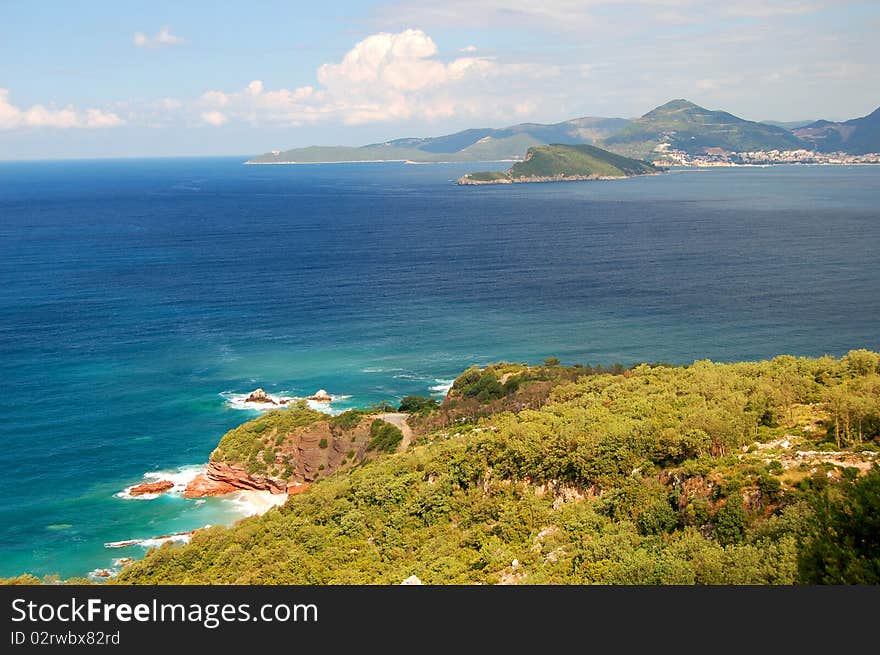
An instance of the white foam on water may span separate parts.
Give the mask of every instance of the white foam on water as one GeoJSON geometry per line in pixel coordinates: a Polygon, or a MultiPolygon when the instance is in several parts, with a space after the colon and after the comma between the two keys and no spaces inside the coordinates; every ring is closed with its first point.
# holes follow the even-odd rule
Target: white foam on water
{"type": "Polygon", "coordinates": [[[288,494],[273,494],[268,491],[254,491],[242,490],[223,497],[223,501],[231,504],[236,512],[243,517],[261,515],[270,509],[284,504],[288,498],[288,494]]]}
{"type": "Polygon", "coordinates": [[[248,410],[262,412],[286,408],[298,400],[306,400],[307,405],[315,410],[331,414],[340,413],[330,406],[334,402],[350,399],[351,395],[331,394],[331,402],[310,400],[303,397],[280,394],[266,394],[276,404],[250,402],[246,400],[252,392],[242,394],[229,391],[225,391],[218,394],[225,399],[227,407],[238,410],[248,410]]]}
{"type": "Polygon", "coordinates": [[[237,393],[230,391],[225,391],[218,394],[225,399],[227,407],[239,410],[248,410],[264,412],[285,407],[290,403],[300,399],[299,397],[282,395],[266,394],[276,404],[248,402],[246,400],[252,392],[242,393],[237,393]]]}
{"type": "Polygon", "coordinates": [[[429,387],[430,391],[433,392],[433,395],[441,395],[445,396],[453,386],[454,380],[441,379],[435,378],[434,380],[437,384],[429,387]]]}
{"type": "Polygon", "coordinates": [[[174,470],[160,471],[152,471],[144,473],[142,482],[127,487],[122,491],[114,494],[115,497],[132,500],[151,500],[165,494],[181,495],[190,481],[200,474],[205,473],[207,465],[185,465],[174,470]],[[130,494],[131,489],[139,484],[160,482],[164,480],[172,482],[175,486],[165,492],[134,495],[130,494]]]}
{"type": "MultiPolygon", "coordinates": [[[[131,539],[105,543],[103,547],[113,549],[134,546],[139,546],[145,548],[157,547],[169,542],[187,544],[191,539],[192,535],[192,531],[183,532],[155,537],[139,539],[131,539]]],[[[211,527],[209,524],[202,527],[207,528],[211,527]]]]}
{"type": "Polygon", "coordinates": [[[120,571],[116,568],[98,568],[89,572],[87,576],[90,580],[99,581],[103,581],[115,577],[120,571]],[[101,575],[105,572],[110,574],[108,575],[101,575]]]}

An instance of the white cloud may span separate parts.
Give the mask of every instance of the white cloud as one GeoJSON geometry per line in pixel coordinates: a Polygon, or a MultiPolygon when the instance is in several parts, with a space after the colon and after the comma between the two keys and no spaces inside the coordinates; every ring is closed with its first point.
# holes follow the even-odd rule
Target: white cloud
{"type": "Polygon", "coordinates": [[[212,126],[218,127],[224,125],[228,121],[228,117],[220,111],[209,111],[201,113],[201,117],[204,122],[212,126]]]}
{"type": "Polygon", "coordinates": [[[92,108],[80,112],[71,107],[60,109],[50,108],[37,104],[26,109],[22,109],[10,103],[8,89],[0,88],[0,129],[31,128],[49,127],[56,128],[102,128],[122,125],[124,121],[117,114],[92,108]]]}
{"type": "Polygon", "coordinates": [[[136,47],[147,48],[155,48],[167,46],[178,45],[186,42],[184,39],[172,34],[168,26],[163,26],[152,38],[141,32],[136,32],[133,37],[133,42],[136,47]]]}
{"type": "Polygon", "coordinates": [[[316,72],[317,84],[288,89],[267,90],[262,80],[253,80],[244,89],[234,92],[211,90],[200,95],[199,104],[204,111],[222,109],[226,118],[254,123],[276,123],[296,125],[321,121],[336,121],[350,125],[395,120],[423,119],[428,120],[457,116],[519,115],[514,105],[521,101],[522,90],[514,87],[539,79],[549,80],[559,75],[559,66],[523,63],[501,64],[488,57],[466,56],[443,59],[434,40],[421,30],[407,29],[397,33],[382,32],[368,36],[355,44],[339,61],[321,65],[316,72]]]}
{"type": "Polygon", "coordinates": [[[459,50],[460,52],[469,53],[473,53],[477,51],[477,47],[474,45],[467,45],[459,50]]]}
{"type": "Polygon", "coordinates": [[[221,91],[211,90],[202,94],[201,99],[203,102],[209,105],[222,107],[229,103],[229,96],[221,91]]]}

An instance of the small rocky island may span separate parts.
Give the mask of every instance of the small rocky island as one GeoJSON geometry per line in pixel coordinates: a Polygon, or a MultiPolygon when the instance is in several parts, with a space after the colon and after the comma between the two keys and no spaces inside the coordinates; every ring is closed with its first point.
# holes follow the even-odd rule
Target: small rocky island
{"type": "Polygon", "coordinates": [[[517,183],[621,179],[634,176],[661,173],[664,169],[645,161],[624,157],[595,146],[583,144],[573,145],[553,144],[544,146],[534,146],[529,149],[523,161],[518,162],[506,171],[491,171],[471,173],[463,176],[456,181],[460,185],[506,184],[517,183]]]}

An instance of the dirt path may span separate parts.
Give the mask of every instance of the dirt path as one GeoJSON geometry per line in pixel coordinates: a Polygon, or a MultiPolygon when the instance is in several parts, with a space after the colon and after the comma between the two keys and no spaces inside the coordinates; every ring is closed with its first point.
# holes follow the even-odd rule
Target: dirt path
{"type": "Polygon", "coordinates": [[[411,429],[407,422],[408,413],[382,413],[371,415],[375,418],[381,419],[396,426],[401,430],[403,437],[397,449],[397,453],[403,451],[408,447],[412,440],[413,434],[411,429]]]}

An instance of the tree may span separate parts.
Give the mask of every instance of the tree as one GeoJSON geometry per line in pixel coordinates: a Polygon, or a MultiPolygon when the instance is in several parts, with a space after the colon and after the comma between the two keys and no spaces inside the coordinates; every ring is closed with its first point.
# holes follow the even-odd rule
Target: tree
{"type": "Polygon", "coordinates": [[[869,473],[859,480],[845,479],[839,489],[826,489],[816,495],[812,501],[814,517],[809,535],[799,554],[799,574],[802,582],[813,584],[880,584],[880,467],[875,465],[869,473]]]}
{"type": "Polygon", "coordinates": [[[409,395],[403,398],[399,406],[399,411],[410,413],[427,413],[437,408],[439,404],[435,399],[417,395],[409,395]]]}

